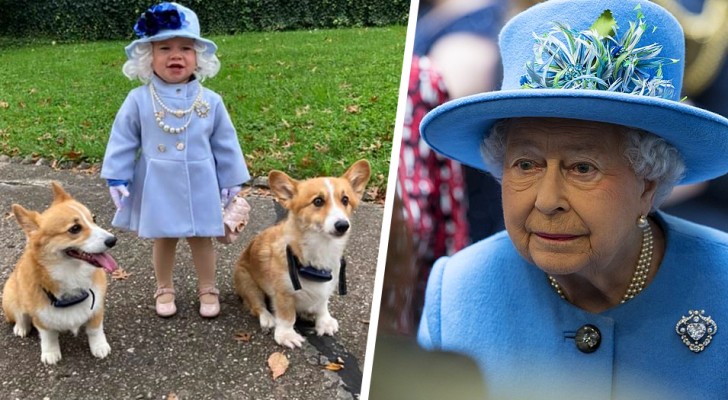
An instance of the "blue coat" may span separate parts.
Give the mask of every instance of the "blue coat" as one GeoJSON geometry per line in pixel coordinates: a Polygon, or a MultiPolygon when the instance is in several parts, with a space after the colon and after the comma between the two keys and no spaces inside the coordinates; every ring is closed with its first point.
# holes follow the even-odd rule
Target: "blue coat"
{"type": "Polygon", "coordinates": [[[544,272],[521,258],[507,235],[503,232],[471,246],[451,257],[439,260],[429,278],[425,306],[418,336],[419,343],[425,348],[449,350],[468,355],[475,359],[481,369],[490,399],[675,399],[728,398],[728,257],[728,234],[657,212],[655,217],[666,233],[666,251],[660,269],[651,284],[634,299],[598,314],[586,312],[561,299],[550,285],[544,272]],[[711,343],[700,354],[690,351],[676,331],[677,322],[691,310],[702,310],[716,322],[718,329],[711,343]],[[602,332],[601,346],[594,352],[587,354],[578,350],[573,339],[574,333],[585,324],[592,324],[602,332]]]}
{"type": "MultiPolygon", "coordinates": [[[[192,118],[186,131],[176,134],[166,133],[156,124],[149,86],[143,85],[131,91],[118,112],[112,128],[101,171],[101,178],[129,181],[130,198],[126,199],[125,206],[115,214],[112,225],[122,229],[136,231],[140,237],[150,238],[167,237],[211,237],[223,235],[220,189],[241,184],[251,179],[232,122],[220,96],[203,87],[203,99],[209,103],[210,109],[207,117],[201,118],[192,110],[192,118]]],[[[167,84],[155,76],[152,82],[165,105],[172,109],[188,109],[196,98],[200,84],[197,80],[181,84],[167,84]]],[[[182,127],[187,120],[169,115],[163,121],[173,127],[182,127]]]]}

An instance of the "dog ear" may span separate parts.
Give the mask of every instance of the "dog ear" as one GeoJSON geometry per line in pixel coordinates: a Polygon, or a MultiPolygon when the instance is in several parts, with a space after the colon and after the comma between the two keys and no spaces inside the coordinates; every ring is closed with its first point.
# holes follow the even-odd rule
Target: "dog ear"
{"type": "Polygon", "coordinates": [[[268,181],[269,179],[269,186],[271,190],[281,202],[284,207],[287,207],[288,202],[296,195],[297,189],[297,181],[289,177],[289,176],[282,171],[274,170],[269,173],[268,181]]]}
{"type": "Polygon", "coordinates": [[[350,182],[359,199],[363,196],[365,188],[371,176],[371,170],[369,162],[363,159],[356,162],[346,171],[342,177],[350,182]]]}
{"type": "Polygon", "coordinates": [[[66,192],[58,182],[54,181],[51,184],[53,189],[54,197],[53,203],[57,203],[68,200],[72,199],[72,196],[66,192]]]}
{"type": "Polygon", "coordinates": [[[33,232],[39,229],[38,218],[39,220],[40,214],[35,211],[30,211],[17,204],[13,204],[12,207],[13,212],[18,223],[26,234],[29,235],[33,232]]]}

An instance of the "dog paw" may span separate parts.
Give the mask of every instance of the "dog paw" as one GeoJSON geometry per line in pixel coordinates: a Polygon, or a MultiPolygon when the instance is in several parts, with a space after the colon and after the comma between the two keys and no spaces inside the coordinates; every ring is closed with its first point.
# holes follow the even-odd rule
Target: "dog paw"
{"type": "Polygon", "coordinates": [[[91,353],[96,357],[100,359],[102,359],[109,355],[111,351],[111,347],[108,343],[104,342],[105,343],[100,343],[93,346],[90,346],[91,353]]]}
{"type": "Polygon", "coordinates": [[[45,352],[42,352],[41,356],[41,360],[44,364],[49,365],[53,365],[60,361],[62,357],[60,351],[49,351],[45,352]]]}
{"type": "Polygon", "coordinates": [[[274,336],[275,341],[280,345],[293,349],[297,347],[302,347],[305,338],[297,333],[293,330],[287,330],[283,331],[277,330],[274,336]]]}
{"type": "Polygon", "coordinates": [[[334,318],[329,317],[325,318],[321,318],[316,321],[316,332],[318,336],[328,335],[331,336],[338,332],[339,327],[338,326],[338,321],[334,318]]]}
{"type": "Polygon", "coordinates": [[[275,327],[275,318],[271,313],[267,312],[260,314],[259,319],[260,324],[261,328],[265,331],[272,329],[275,327]]]}
{"type": "Polygon", "coordinates": [[[30,330],[30,328],[19,324],[15,324],[13,329],[13,333],[17,336],[21,337],[25,337],[29,334],[30,330]]]}

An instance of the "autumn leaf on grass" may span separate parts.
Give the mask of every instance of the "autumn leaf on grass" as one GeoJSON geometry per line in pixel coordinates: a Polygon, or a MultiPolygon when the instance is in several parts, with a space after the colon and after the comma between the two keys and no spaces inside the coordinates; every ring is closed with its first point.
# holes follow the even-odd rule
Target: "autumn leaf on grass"
{"type": "Polygon", "coordinates": [[[113,280],[124,280],[128,278],[131,274],[127,272],[121,268],[116,269],[118,270],[113,271],[111,275],[113,280]]]}
{"type": "Polygon", "coordinates": [[[5,101],[0,101],[0,108],[5,109],[9,108],[9,103],[5,101]]]}
{"type": "Polygon", "coordinates": [[[242,331],[237,331],[234,336],[234,340],[239,343],[246,343],[250,341],[252,337],[250,333],[242,331]]]}
{"type": "Polygon", "coordinates": [[[275,352],[269,356],[268,360],[268,364],[271,369],[272,373],[272,378],[274,380],[283,375],[286,371],[289,366],[289,361],[285,354],[279,352],[275,352]]]}
{"type": "Polygon", "coordinates": [[[346,107],[346,112],[354,114],[360,112],[360,106],[358,105],[350,105],[346,107]]]}
{"type": "Polygon", "coordinates": [[[64,156],[69,160],[75,161],[79,159],[82,155],[83,157],[83,152],[81,151],[69,150],[68,152],[64,153],[64,156]]]}

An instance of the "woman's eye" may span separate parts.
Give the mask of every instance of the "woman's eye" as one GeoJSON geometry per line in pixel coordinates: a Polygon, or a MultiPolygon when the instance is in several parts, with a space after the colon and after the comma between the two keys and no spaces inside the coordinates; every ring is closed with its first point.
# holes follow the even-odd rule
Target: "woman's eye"
{"type": "Polygon", "coordinates": [[[516,164],[519,169],[524,170],[532,170],[535,166],[534,162],[533,162],[529,160],[521,160],[516,163],[516,164]]]}
{"type": "Polygon", "coordinates": [[[574,170],[578,173],[582,174],[586,174],[594,171],[594,167],[592,165],[585,163],[579,163],[574,166],[574,170]]]}

